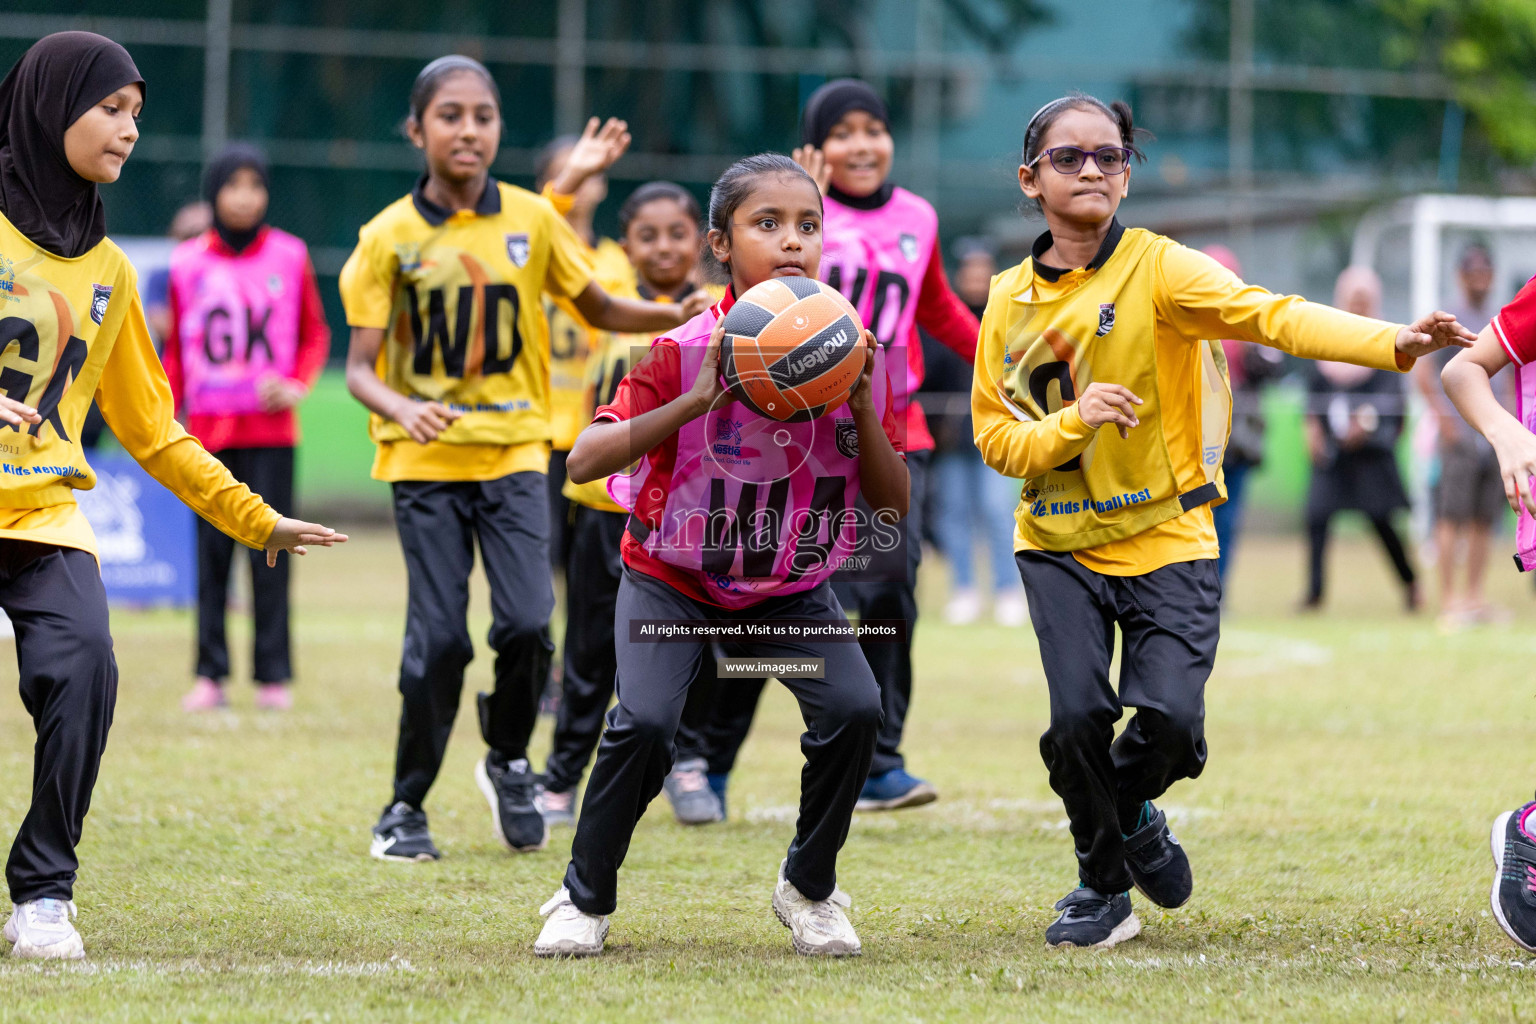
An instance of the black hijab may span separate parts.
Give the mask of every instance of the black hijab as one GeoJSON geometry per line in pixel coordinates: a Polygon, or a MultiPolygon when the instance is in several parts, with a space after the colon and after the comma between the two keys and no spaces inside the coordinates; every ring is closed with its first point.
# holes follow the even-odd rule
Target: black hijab
{"type": "MultiPolygon", "coordinates": [[[[833,128],[851,111],[861,110],[889,125],[889,114],[885,103],[867,83],[857,79],[845,78],[827,82],[814,91],[805,104],[801,120],[801,143],[821,148],[833,128]]],[[[850,196],[833,186],[829,188],[828,195],[842,204],[859,209],[874,209],[884,205],[891,197],[895,185],[888,180],[871,195],[860,197],[850,196]]]]}
{"type": "Polygon", "coordinates": [[[78,175],[67,162],[64,144],[65,131],[89,109],[125,85],[136,83],[144,89],[144,80],[124,47],[95,33],[72,31],[48,35],[33,45],[0,82],[0,211],[23,235],[45,250],[70,259],[85,254],[106,236],[105,213],[95,184],[78,175]]]}
{"type": "Polygon", "coordinates": [[[226,245],[236,253],[243,251],[253,242],[265,224],[265,214],[254,226],[242,231],[233,231],[219,219],[217,200],[218,194],[238,170],[249,168],[257,174],[265,188],[268,184],[268,166],[264,153],[255,146],[243,143],[233,143],[228,146],[210,162],[204,174],[203,195],[212,210],[214,228],[226,245]]]}

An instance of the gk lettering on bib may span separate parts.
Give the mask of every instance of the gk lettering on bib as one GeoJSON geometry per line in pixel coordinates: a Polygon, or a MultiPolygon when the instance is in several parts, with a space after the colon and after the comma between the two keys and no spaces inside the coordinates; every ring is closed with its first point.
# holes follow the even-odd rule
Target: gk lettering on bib
{"type": "MultiPolygon", "coordinates": [[[[656,525],[631,520],[631,530],[649,555],[692,574],[719,605],[740,609],[770,597],[809,590],[833,576],[855,553],[856,538],[871,531],[858,529],[859,459],[857,437],[846,405],[805,423],[783,423],[757,416],[728,398],[678,430],[676,459],[665,504],[656,525]]],[[[716,318],[711,309],[669,335],[680,346],[680,389],[686,392],[697,378],[716,318]]],[[[632,474],[612,476],[608,491],[619,505],[634,512],[653,472],[648,455],[632,474]]],[[[877,415],[885,412],[884,388],[875,387],[877,415]]],[[[877,351],[874,373],[877,382],[884,372],[883,351],[877,351]]]]}
{"type": "Polygon", "coordinates": [[[262,377],[293,375],[298,346],[302,285],[308,257],[303,243],[288,233],[268,228],[260,246],[235,255],[215,250],[203,236],[179,245],[171,257],[170,281],[178,300],[181,352],[184,369],[186,410],[192,414],[233,415],[261,412],[257,386],[262,377]]]}

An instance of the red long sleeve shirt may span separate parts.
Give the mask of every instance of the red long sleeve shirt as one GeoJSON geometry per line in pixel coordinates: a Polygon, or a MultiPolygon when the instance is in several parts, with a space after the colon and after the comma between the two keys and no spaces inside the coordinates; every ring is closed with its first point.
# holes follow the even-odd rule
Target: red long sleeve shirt
{"type": "MultiPolygon", "coordinates": [[[[915,312],[916,326],[927,332],[970,364],[974,364],[981,324],[968,307],[952,290],[944,270],[941,250],[936,239],[922,282],[915,312]]],[[[932,449],[935,443],[929,430],[919,396],[915,395],[907,410],[906,447],[909,452],[932,449]]],[[[907,345],[909,360],[920,382],[925,375],[921,342],[915,330],[907,345]]]]}

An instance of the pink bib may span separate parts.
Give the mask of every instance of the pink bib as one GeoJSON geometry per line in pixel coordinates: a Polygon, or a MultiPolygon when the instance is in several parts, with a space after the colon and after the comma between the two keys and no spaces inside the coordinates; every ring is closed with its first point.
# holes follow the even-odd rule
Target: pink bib
{"type": "Polygon", "coordinates": [[[930,203],[898,186],[885,204],[874,210],[860,210],[828,198],[824,201],[823,252],[820,268],[821,277],[848,298],[883,348],[890,351],[894,406],[898,413],[904,412],[922,380],[911,358],[917,302],[937,238],[937,217],[930,203]]]}
{"type": "MultiPolygon", "coordinates": [[[[1536,362],[1514,367],[1517,378],[1517,416],[1527,430],[1536,433],[1536,362]]],[[[1521,571],[1536,571],[1536,521],[1522,502],[1518,513],[1516,541],[1517,545],[1516,562],[1521,571]]]]}
{"type": "Polygon", "coordinates": [[[235,256],[212,248],[208,234],[180,244],[171,256],[170,285],[176,295],[179,314],[178,328],[184,376],[184,407],[188,413],[200,415],[237,415],[261,411],[256,382],[266,376],[290,376],[295,368],[307,250],[303,242],[285,232],[268,228],[260,243],[235,256]]]}
{"type": "MultiPolygon", "coordinates": [[[[858,529],[859,437],[846,405],[806,423],[781,423],[754,414],[728,398],[679,429],[670,489],[657,528],[649,529],[632,519],[631,529],[649,555],[692,574],[717,604],[738,610],[770,597],[810,590],[828,579],[853,556],[856,536],[897,539],[895,530],[858,529]]],[[[687,391],[697,377],[717,316],[709,309],[666,336],[680,346],[680,390],[687,391]]],[[[635,510],[653,469],[648,455],[632,473],[610,477],[609,493],[624,509],[635,510]]],[[[874,387],[877,415],[885,413],[884,387],[874,387]]],[[[884,379],[884,353],[877,350],[874,380],[884,379]]]]}

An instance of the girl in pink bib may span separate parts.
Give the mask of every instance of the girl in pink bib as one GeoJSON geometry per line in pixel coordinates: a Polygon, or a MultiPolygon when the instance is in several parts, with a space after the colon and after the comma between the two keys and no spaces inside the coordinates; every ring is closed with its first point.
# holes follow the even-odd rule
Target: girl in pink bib
{"type": "MultiPolygon", "coordinates": [[[[204,194],[213,212],[213,228],[179,245],[172,253],[168,293],[171,320],[162,358],[177,406],[190,432],[238,478],[285,515],[293,514],[294,455],[298,437],[297,407],[319,376],[329,352],[330,336],[305,242],[267,224],[267,170],[264,155],[252,146],[235,143],[214,158],[205,173],[204,194]]],[[[235,542],[200,519],[198,523],[198,619],[195,684],[182,703],[188,712],[226,707],[224,684],[231,668],[225,630],[227,589],[235,542]]],[[[289,561],[281,559],[274,570],[253,572],[254,668],[258,706],[277,711],[290,707],[289,561]]]]}
{"type": "MultiPolygon", "coordinates": [[[[1470,349],[1458,353],[1441,371],[1445,392],[1462,417],[1486,438],[1495,451],[1509,506],[1518,514],[1514,563],[1521,572],[1536,571],[1536,498],[1531,481],[1536,474],[1536,282],[1534,278],[1495,316],[1470,349]],[[1492,378],[1513,363],[1518,387],[1517,412],[1513,417],[1496,398],[1491,383],[1492,378]]],[[[1496,866],[1489,900],[1495,917],[1512,940],[1525,949],[1536,951],[1536,802],[1528,802],[1517,809],[1500,814],[1493,822],[1490,846],[1496,866]]]]}
{"type": "Polygon", "coordinates": [[[854,539],[892,528],[907,511],[908,483],[886,377],[871,333],[865,373],[849,402],[807,423],[781,423],[756,416],[722,389],[718,364],[724,315],[744,290],[773,278],[797,295],[811,294],[821,255],[822,201],[814,181],[787,157],[765,154],[737,162],[716,184],[711,194],[709,244],[731,276],[731,287],[717,305],[657,341],[573,445],[566,471],[578,483],[639,466],[610,483],[610,493],[630,514],[621,550],[624,567],[616,608],[617,695],[585,794],[563,886],[541,911],[548,918],[534,950],[545,957],[599,954],[617,898],[617,874],[641,813],[663,788],[688,688],[713,642],[758,675],[774,675],[796,694],[807,726],[801,745],[806,761],[796,833],[773,890],[772,907],[802,955],[853,955],[861,947],[843,911],[850,902],[837,886],[836,861],[873,753],[881,716],[879,688],[827,580],[855,552],[854,539]],[[874,530],[856,530],[856,504],[861,494],[880,519],[874,530]]]}

